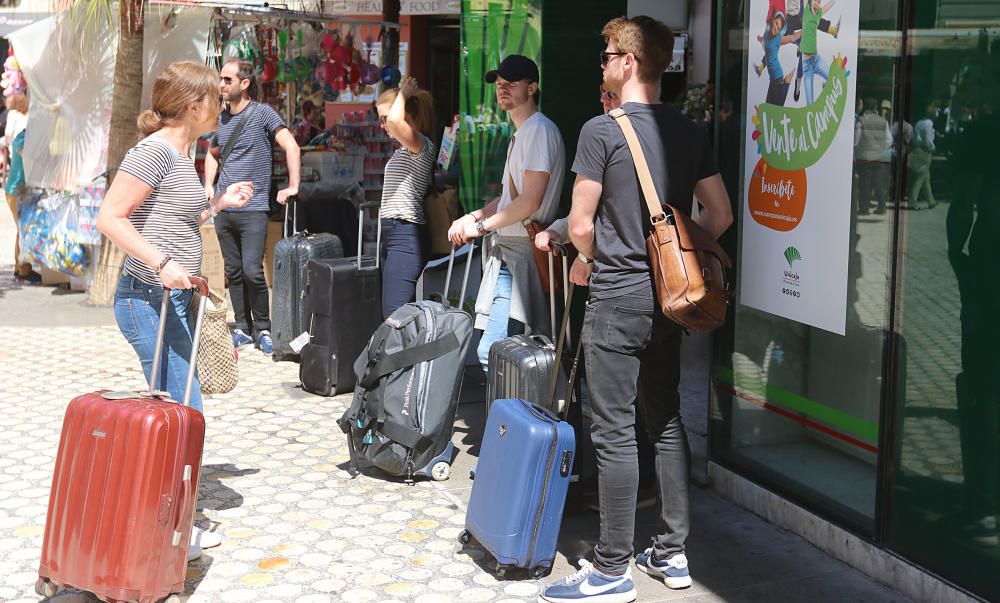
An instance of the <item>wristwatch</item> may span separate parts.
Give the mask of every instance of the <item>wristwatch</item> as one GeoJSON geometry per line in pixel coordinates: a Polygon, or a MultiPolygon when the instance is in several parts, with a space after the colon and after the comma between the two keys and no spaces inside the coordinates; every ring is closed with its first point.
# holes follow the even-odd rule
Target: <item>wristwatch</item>
{"type": "Polygon", "coordinates": [[[486,236],[490,232],[485,226],[485,219],[475,221],[475,226],[478,232],[482,236],[486,236]]]}
{"type": "Polygon", "coordinates": [[[593,264],[594,260],[590,258],[588,258],[581,254],[578,254],[578,259],[584,264],[593,264]]]}

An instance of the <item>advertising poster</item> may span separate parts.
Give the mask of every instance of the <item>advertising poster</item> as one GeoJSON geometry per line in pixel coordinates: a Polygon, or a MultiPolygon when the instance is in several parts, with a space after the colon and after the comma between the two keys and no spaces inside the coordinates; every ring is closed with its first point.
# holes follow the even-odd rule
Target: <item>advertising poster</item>
{"type": "Polygon", "coordinates": [[[740,304],[842,335],[845,331],[853,176],[853,138],[859,11],[858,0],[751,0],[749,20],[744,180],[745,200],[741,239],[740,304]]]}

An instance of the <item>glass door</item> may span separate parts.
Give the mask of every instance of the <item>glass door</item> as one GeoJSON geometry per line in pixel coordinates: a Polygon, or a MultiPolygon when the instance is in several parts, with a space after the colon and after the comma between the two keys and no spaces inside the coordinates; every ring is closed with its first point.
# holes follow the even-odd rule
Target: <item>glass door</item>
{"type": "Polygon", "coordinates": [[[900,228],[897,318],[900,346],[894,471],[891,482],[892,501],[888,545],[940,575],[990,599],[1000,599],[1000,539],[996,524],[1000,518],[1000,293],[1000,187],[996,149],[1000,127],[1000,3],[983,0],[914,0],[906,36],[911,69],[903,83],[909,98],[898,125],[905,130],[904,162],[897,175],[906,188],[908,208],[900,228]]]}
{"type": "Polygon", "coordinates": [[[884,452],[880,435],[886,343],[891,337],[889,331],[892,254],[895,223],[902,207],[892,169],[900,163],[889,125],[899,106],[901,51],[897,3],[785,2],[783,13],[773,1],[719,2],[719,106],[732,116],[720,122],[717,134],[721,168],[740,223],[739,236],[726,241],[740,266],[737,301],[716,365],[711,437],[713,458],[860,533],[875,535],[877,463],[884,452]],[[821,125],[834,130],[828,147],[821,147],[821,125]],[[772,151],[791,139],[787,162],[772,151]],[[781,137],[784,128],[801,127],[802,136],[781,137]],[[813,152],[796,161],[793,152],[803,145],[813,152]]]}

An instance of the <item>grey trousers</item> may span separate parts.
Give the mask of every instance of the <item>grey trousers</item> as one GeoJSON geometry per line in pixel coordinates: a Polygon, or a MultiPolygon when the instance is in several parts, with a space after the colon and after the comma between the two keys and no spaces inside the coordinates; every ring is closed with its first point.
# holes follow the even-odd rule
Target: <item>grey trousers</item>
{"type": "Polygon", "coordinates": [[[583,330],[584,347],[593,416],[592,438],[596,453],[599,482],[600,534],[594,555],[594,565],[607,576],[625,573],[633,553],[636,502],[639,477],[635,434],[636,404],[641,404],[649,438],[656,451],[656,471],[662,504],[657,532],[653,540],[654,556],[659,560],[684,550],[689,528],[689,492],[690,450],[681,418],[678,388],[680,373],[680,327],[662,316],[651,289],[605,300],[588,301],[583,330]]]}

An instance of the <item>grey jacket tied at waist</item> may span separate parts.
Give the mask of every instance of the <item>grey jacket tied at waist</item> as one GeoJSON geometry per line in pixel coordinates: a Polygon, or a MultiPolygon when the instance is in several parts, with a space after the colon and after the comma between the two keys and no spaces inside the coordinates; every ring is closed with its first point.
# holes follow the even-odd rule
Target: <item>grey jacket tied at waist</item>
{"type": "Polygon", "coordinates": [[[526,332],[551,336],[550,329],[547,296],[541,286],[540,277],[534,261],[532,242],[528,237],[508,236],[501,236],[493,234],[484,267],[482,281],[475,308],[476,315],[475,328],[485,330],[493,304],[495,288],[499,274],[501,263],[505,263],[512,275],[513,283],[510,307],[510,318],[524,323],[527,327],[526,332]]]}

